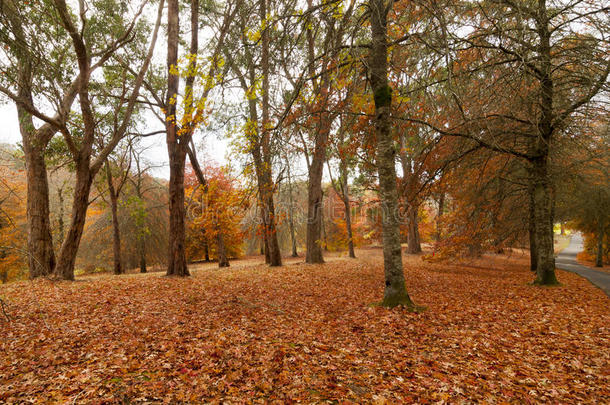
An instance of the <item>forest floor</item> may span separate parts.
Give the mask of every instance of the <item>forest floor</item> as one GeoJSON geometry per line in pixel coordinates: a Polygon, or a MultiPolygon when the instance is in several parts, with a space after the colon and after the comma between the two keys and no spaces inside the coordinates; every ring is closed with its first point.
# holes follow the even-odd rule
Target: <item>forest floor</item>
{"type": "Polygon", "coordinates": [[[8,321],[0,312],[0,403],[55,402],[62,403],[291,402],[388,402],[610,403],[610,298],[576,274],[558,271],[561,287],[543,288],[530,285],[532,278],[525,256],[492,255],[462,263],[425,263],[418,255],[405,258],[406,283],[413,301],[428,308],[420,313],[376,307],[383,293],[383,272],[380,249],[357,250],[358,260],[334,257],[323,265],[289,264],[279,269],[242,261],[220,271],[207,265],[193,266],[192,277],[183,279],[161,277],[161,273],[94,277],[71,283],[42,281],[12,283],[0,287],[0,296],[7,304],[8,321]]]}

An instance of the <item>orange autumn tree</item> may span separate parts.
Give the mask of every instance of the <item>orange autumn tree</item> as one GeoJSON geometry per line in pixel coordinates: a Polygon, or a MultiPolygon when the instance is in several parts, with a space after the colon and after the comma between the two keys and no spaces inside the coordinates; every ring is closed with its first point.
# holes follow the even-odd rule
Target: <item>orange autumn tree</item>
{"type": "Polygon", "coordinates": [[[248,202],[245,191],[231,174],[229,168],[225,166],[209,165],[201,168],[207,183],[205,187],[201,186],[192,168],[188,166],[185,178],[186,197],[185,201],[187,213],[186,251],[189,261],[201,260],[210,261],[211,256],[219,260],[218,237],[223,239],[226,257],[236,258],[242,255],[244,233],[242,229],[242,223],[247,207],[248,202]]]}
{"type": "Polygon", "coordinates": [[[23,275],[27,265],[25,253],[27,249],[26,244],[27,237],[26,230],[26,215],[24,201],[26,193],[26,186],[21,175],[17,171],[5,166],[0,166],[0,281],[4,283],[10,280],[16,279],[23,275]]]}

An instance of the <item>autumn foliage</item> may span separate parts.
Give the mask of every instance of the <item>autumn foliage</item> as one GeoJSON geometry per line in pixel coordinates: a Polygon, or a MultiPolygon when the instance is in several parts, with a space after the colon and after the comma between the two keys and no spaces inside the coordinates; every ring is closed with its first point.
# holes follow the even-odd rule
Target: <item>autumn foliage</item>
{"type": "Polygon", "coordinates": [[[242,221],[249,202],[247,198],[247,192],[232,175],[227,167],[208,165],[203,170],[207,182],[206,186],[201,186],[192,170],[188,171],[186,177],[187,237],[187,257],[191,260],[204,260],[217,255],[217,240],[220,233],[224,241],[227,256],[233,258],[241,257],[242,253],[245,226],[242,221]]]}
{"type": "Polygon", "coordinates": [[[27,236],[26,229],[26,214],[23,202],[25,198],[26,190],[20,171],[12,167],[0,166],[0,282],[5,282],[10,280],[24,277],[24,268],[26,264],[26,240],[27,236]]]}

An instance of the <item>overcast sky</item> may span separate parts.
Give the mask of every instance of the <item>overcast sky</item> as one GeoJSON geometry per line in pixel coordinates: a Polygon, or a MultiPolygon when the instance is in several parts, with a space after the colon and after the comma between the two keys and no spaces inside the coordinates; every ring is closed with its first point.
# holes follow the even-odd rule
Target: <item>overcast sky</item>
{"type": "MultiPolygon", "coordinates": [[[[146,148],[146,156],[154,165],[164,165],[154,170],[154,176],[169,179],[168,158],[164,134],[144,138],[141,145],[146,148]]],[[[16,108],[13,103],[9,102],[0,104],[0,143],[18,144],[21,140],[18,123],[16,108]]],[[[214,135],[206,138],[203,149],[204,155],[200,158],[211,159],[218,163],[222,164],[227,161],[228,146],[226,141],[217,139],[214,135]]],[[[155,118],[151,118],[155,122],[151,123],[151,131],[159,129],[159,125],[155,118]]],[[[201,137],[201,133],[195,134],[195,140],[199,145],[201,137]]]]}

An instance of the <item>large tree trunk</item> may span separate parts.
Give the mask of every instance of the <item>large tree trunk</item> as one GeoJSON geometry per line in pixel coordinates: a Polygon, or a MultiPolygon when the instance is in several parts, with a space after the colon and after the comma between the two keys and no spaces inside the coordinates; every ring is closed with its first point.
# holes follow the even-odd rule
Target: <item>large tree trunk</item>
{"type": "Polygon", "coordinates": [[[403,270],[400,237],[395,162],[396,152],[391,135],[390,126],[390,117],[392,97],[392,90],[388,84],[387,69],[388,46],[387,41],[387,14],[391,6],[383,0],[369,0],[372,37],[371,52],[369,60],[369,65],[372,89],[374,94],[375,110],[375,132],[377,139],[377,152],[376,159],[379,181],[379,190],[382,212],[382,235],[385,279],[385,290],[382,305],[388,307],[403,305],[410,307],[414,306],[406,290],[403,270]]]}
{"type": "Polygon", "coordinates": [[[169,251],[167,275],[184,277],[189,275],[186,259],[185,246],[185,216],[184,185],[184,174],[188,140],[184,134],[181,139],[178,135],[176,108],[178,94],[179,78],[177,74],[172,73],[173,68],[177,66],[178,58],[179,26],[179,7],[178,0],[168,0],[168,51],[167,56],[168,78],[168,88],[166,104],[167,108],[166,114],[167,118],[166,125],[166,140],[170,165],[169,196],[169,251]]]}
{"type": "Polygon", "coordinates": [[[540,158],[533,161],[534,187],[534,207],[537,260],[537,277],[535,283],[542,285],[553,285],[558,284],[555,273],[555,265],[553,235],[552,229],[549,225],[552,221],[552,196],[548,169],[547,156],[540,158]]]}
{"type": "Polygon", "coordinates": [[[538,17],[536,21],[536,27],[540,40],[538,48],[540,68],[540,117],[538,123],[538,132],[535,142],[535,157],[531,159],[533,180],[534,216],[535,224],[537,259],[537,277],[534,283],[542,285],[554,285],[558,284],[555,273],[554,245],[553,240],[553,212],[554,206],[551,181],[548,166],[550,151],[554,130],[553,124],[554,116],[553,104],[554,98],[554,86],[552,74],[551,53],[551,34],[549,26],[548,14],[545,1],[538,1],[538,17]]]}
{"type": "MultiPolygon", "coordinates": [[[[267,249],[269,256],[269,266],[281,266],[282,262],[281,251],[279,246],[275,216],[275,210],[273,198],[273,193],[269,193],[267,197],[268,216],[267,231],[266,233],[267,237],[267,249]]],[[[273,184],[270,181],[269,184],[273,184]]]]}
{"type": "Polygon", "coordinates": [[[167,276],[187,276],[190,274],[187,267],[185,248],[185,221],[184,176],[186,152],[182,146],[177,142],[173,143],[168,142],[168,148],[170,159],[169,201],[169,258],[167,272],[167,276]]]}
{"type": "Polygon", "coordinates": [[[407,253],[412,254],[417,254],[422,252],[420,238],[418,223],[418,206],[413,204],[409,204],[407,214],[408,227],[407,240],[407,253]]]}
{"type": "Polygon", "coordinates": [[[89,159],[81,157],[77,163],[76,174],[76,182],[74,190],[73,201],[70,226],[61,247],[58,258],[55,273],[57,278],[65,280],[74,280],[75,262],[84,228],[89,201],[89,195],[92,182],[92,175],[89,166],[89,159]]]}
{"type": "Polygon", "coordinates": [[[118,275],[123,273],[123,270],[121,256],[121,246],[118,213],[118,196],[113,181],[111,169],[108,160],[105,164],[106,168],[106,173],[111,205],[112,222],[113,232],[113,242],[114,274],[118,275]]]}
{"type": "MultiPolygon", "coordinates": [[[[262,31],[261,36],[261,58],[260,62],[262,75],[261,80],[262,84],[261,111],[260,140],[255,147],[258,159],[255,156],[255,163],[259,177],[259,190],[263,204],[263,222],[265,226],[266,248],[266,256],[268,253],[268,262],[270,266],[282,266],[282,261],[277,234],[274,203],[273,199],[274,185],[271,166],[270,133],[269,127],[270,121],[269,83],[270,69],[270,57],[269,53],[270,43],[269,30],[267,25],[262,31]]],[[[267,0],[260,0],[259,15],[262,21],[266,21],[268,17],[267,12],[267,0]]]]}
{"type": "Polygon", "coordinates": [[[604,228],[605,228],[604,223],[603,217],[600,216],[598,223],[597,247],[596,262],[595,267],[603,267],[603,250],[604,228]]]}
{"type": "Polygon", "coordinates": [[[275,216],[275,210],[273,196],[274,185],[273,184],[270,164],[263,161],[260,151],[260,145],[254,145],[252,149],[252,153],[256,171],[259,193],[260,211],[263,228],[263,235],[265,262],[271,266],[281,266],[282,262],[281,253],[277,236],[277,232],[275,216]]]}
{"type": "MultiPolygon", "coordinates": [[[[34,278],[51,274],[55,266],[55,260],[49,215],[49,191],[44,153],[50,140],[56,131],[49,124],[45,124],[37,130],[34,126],[32,115],[17,102],[17,111],[25,158],[27,181],[27,199],[26,203],[28,259],[29,277],[34,278]]],[[[6,2],[3,16],[9,20],[13,29],[12,34],[16,39],[15,44],[18,48],[17,74],[18,94],[20,98],[27,101],[30,105],[34,105],[32,93],[33,63],[31,58],[30,51],[16,7],[17,2],[6,2]]]]}
{"type": "Polygon", "coordinates": [[[56,264],[50,225],[49,192],[46,167],[42,148],[32,145],[28,136],[22,127],[23,144],[26,163],[27,187],[26,211],[27,215],[29,277],[34,278],[51,274],[54,270],[56,264]]]}
{"type": "MultiPolygon", "coordinates": [[[[326,142],[324,142],[316,140],[316,145],[314,155],[309,169],[308,190],[308,212],[307,223],[306,246],[306,263],[324,263],[322,248],[323,195],[321,181],[322,177],[322,173],[325,157],[325,148],[326,142]]],[[[323,136],[321,132],[317,136],[323,136]]]]}
{"type": "Polygon", "coordinates": [[[228,258],[227,258],[225,245],[222,231],[218,228],[217,237],[217,246],[218,266],[219,268],[224,267],[229,267],[230,265],[228,258]]]}

